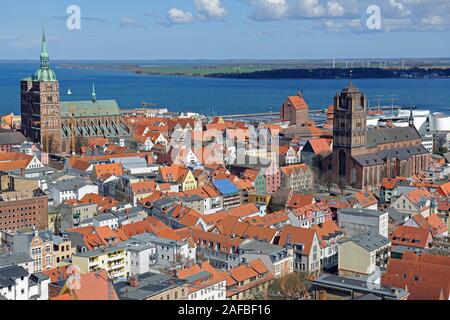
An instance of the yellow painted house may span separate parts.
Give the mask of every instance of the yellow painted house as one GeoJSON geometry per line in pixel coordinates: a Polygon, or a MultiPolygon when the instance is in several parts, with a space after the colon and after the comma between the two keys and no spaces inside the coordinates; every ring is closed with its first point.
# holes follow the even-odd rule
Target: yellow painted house
{"type": "Polygon", "coordinates": [[[183,178],[182,183],[182,191],[187,191],[197,189],[198,185],[197,186],[197,182],[193,174],[190,170],[187,170],[187,172],[183,178]]]}
{"type": "Polygon", "coordinates": [[[111,246],[81,253],[73,256],[72,259],[73,265],[77,266],[82,274],[86,274],[92,272],[96,272],[102,270],[106,270],[110,279],[119,278],[126,278],[129,273],[129,267],[127,263],[127,254],[125,248],[116,246],[111,246]]]}

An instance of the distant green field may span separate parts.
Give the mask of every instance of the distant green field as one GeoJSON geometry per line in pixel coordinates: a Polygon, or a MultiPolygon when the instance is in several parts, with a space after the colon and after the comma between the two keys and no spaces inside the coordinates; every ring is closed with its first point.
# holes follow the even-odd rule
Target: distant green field
{"type": "Polygon", "coordinates": [[[276,67],[260,66],[156,66],[154,67],[141,67],[137,72],[149,74],[172,75],[180,75],[201,76],[205,76],[213,74],[247,73],[261,71],[266,71],[274,69],[276,67]]]}

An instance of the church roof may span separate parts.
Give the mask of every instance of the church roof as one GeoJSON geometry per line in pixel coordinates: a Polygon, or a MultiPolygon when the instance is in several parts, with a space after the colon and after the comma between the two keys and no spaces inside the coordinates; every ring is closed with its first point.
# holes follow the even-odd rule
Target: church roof
{"type": "Polygon", "coordinates": [[[376,154],[365,154],[361,155],[353,156],[353,159],[358,162],[361,166],[365,167],[372,166],[380,165],[384,164],[384,162],[382,158],[381,158],[379,154],[375,153],[376,154]]]}
{"type": "Polygon", "coordinates": [[[372,154],[365,154],[361,155],[353,156],[353,159],[358,162],[361,166],[366,167],[379,165],[384,164],[384,159],[389,158],[395,158],[401,160],[408,160],[412,156],[425,154],[429,153],[423,145],[415,145],[417,146],[412,146],[401,148],[381,150],[376,153],[372,154]]]}
{"type": "Polygon", "coordinates": [[[342,90],[342,93],[361,93],[361,91],[355,86],[351,80],[350,80],[348,85],[342,90]]]}
{"type": "Polygon", "coordinates": [[[416,129],[412,127],[396,127],[392,128],[379,128],[368,130],[367,137],[367,147],[376,147],[377,145],[397,142],[402,141],[415,140],[420,139],[420,136],[416,129]]]}
{"type": "Polygon", "coordinates": [[[85,101],[73,101],[61,102],[61,117],[85,117],[108,116],[116,116],[120,115],[120,108],[115,100],[89,100],[85,101]]]}
{"type": "Polygon", "coordinates": [[[407,147],[394,149],[382,150],[377,153],[383,158],[396,158],[400,160],[407,160],[412,156],[416,155],[427,154],[429,153],[423,145],[415,145],[417,146],[413,146],[407,147]]]}

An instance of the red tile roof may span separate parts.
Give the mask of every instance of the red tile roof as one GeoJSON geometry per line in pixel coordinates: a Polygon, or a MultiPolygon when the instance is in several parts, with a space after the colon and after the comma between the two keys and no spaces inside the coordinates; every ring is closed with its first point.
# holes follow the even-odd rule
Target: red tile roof
{"type": "Polygon", "coordinates": [[[449,182],[440,186],[437,190],[437,192],[443,196],[448,197],[450,197],[450,182],[449,182]]]}
{"type": "Polygon", "coordinates": [[[421,228],[405,226],[399,226],[392,234],[390,237],[392,245],[398,245],[415,247],[422,248],[426,248],[431,237],[429,229],[425,228],[421,228]]]}
{"type": "Polygon", "coordinates": [[[327,154],[331,152],[332,140],[330,139],[320,138],[316,138],[318,139],[312,139],[308,140],[308,141],[312,148],[315,154],[318,155],[327,154]]]}
{"type": "Polygon", "coordinates": [[[314,241],[314,238],[317,234],[315,230],[311,229],[296,227],[290,225],[286,225],[283,229],[280,235],[279,244],[281,246],[286,246],[288,243],[293,245],[296,244],[301,244],[304,246],[302,252],[307,255],[309,255],[314,241]]]}
{"type": "Polygon", "coordinates": [[[309,109],[309,106],[301,95],[298,95],[294,96],[289,96],[287,99],[289,103],[293,106],[295,110],[305,110],[309,109]]]}
{"type": "Polygon", "coordinates": [[[314,195],[310,194],[302,194],[294,193],[291,198],[290,198],[288,203],[288,207],[293,208],[299,208],[304,207],[308,205],[310,205],[316,202],[315,199],[314,195]]]}
{"type": "Polygon", "coordinates": [[[437,300],[439,299],[448,300],[450,293],[450,257],[437,256],[424,253],[420,256],[410,252],[405,252],[402,260],[396,259],[390,259],[388,265],[386,273],[382,274],[381,282],[382,284],[396,287],[405,288],[410,292],[409,300],[437,300]]]}
{"type": "Polygon", "coordinates": [[[73,169],[84,172],[84,171],[88,170],[91,165],[88,161],[85,161],[78,158],[71,158],[67,161],[69,161],[69,166],[73,169]]]}
{"type": "Polygon", "coordinates": [[[111,164],[96,164],[94,167],[94,171],[95,175],[97,178],[101,178],[108,175],[109,176],[121,176],[123,173],[122,163],[113,163],[111,164]]]}

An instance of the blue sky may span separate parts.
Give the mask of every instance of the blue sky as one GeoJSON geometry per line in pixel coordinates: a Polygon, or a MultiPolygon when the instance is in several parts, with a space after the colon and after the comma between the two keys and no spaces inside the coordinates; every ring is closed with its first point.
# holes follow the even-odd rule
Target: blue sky
{"type": "Polygon", "coordinates": [[[41,30],[44,22],[52,59],[264,59],[354,58],[439,57],[450,57],[450,0],[126,0],[90,0],[40,0],[23,2],[7,1],[0,2],[0,59],[36,59],[39,53],[41,30]],[[366,10],[371,3],[381,7],[381,30],[369,30],[366,26],[367,15],[366,10]],[[81,8],[81,30],[70,30],[66,29],[67,7],[74,4],[81,8]]]}

